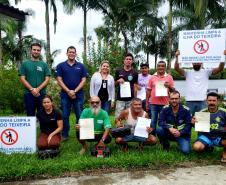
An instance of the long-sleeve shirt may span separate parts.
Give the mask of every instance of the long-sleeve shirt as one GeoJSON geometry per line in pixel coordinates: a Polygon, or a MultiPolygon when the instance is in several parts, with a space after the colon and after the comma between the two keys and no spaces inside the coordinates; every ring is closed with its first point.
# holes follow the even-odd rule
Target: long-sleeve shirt
{"type": "MultiPolygon", "coordinates": [[[[91,79],[90,86],[90,94],[91,98],[93,96],[98,96],[98,93],[101,87],[102,83],[102,77],[100,73],[99,72],[95,72],[97,73],[94,73],[91,79]]],[[[115,99],[115,84],[113,76],[109,74],[110,75],[108,75],[106,80],[109,82],[107,84],[108,98],[109,96],[108,100],[110,100],[114,101],[115,99]]]]}
{"type": "Polygon", "coordinates": [[[164,106],[159,116],[159,120],[158,125],[165,129],[174,128],[178,129],[182,137],[183,136],[189,136],[190,138],[191,132],[191,120],[192,118],[191,113],[188,107],[185,106],[180,104],[178,112],[175,114],[174,114],[171,106],[169,105],[164,106]]]}

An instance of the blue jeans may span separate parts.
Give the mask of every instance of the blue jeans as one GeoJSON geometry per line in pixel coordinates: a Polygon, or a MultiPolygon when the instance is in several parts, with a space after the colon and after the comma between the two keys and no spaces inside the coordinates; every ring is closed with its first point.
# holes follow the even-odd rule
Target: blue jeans
{"type": "Polygon", "coordinates": [[[156,126],[157,126],[158,117],[164,105],[161,105],[149,104],[149,116],[151,119],[151,127],[154,129],[152,133],[155,135],[156,126]]]}
{"type": "Polygon", "coordinates": [[[36,114],[36,112],[35,114],[36,108],[38,112],[41,108],[42,110],[42,100],[44,96],[44,94],[40,94],[40,96],[36,97],[33,96],[31,92],[26,92],[24,95],[24,99],[25,107],[27,114],[27,116],[35,116],[36,114]]]}
{"type": "Polygon", "coordinates": [[[79,119],[83,109],[83,99],[72,99],[67,96],[61,96],[62,115],[63,121],[63,128],[62,135],[65,139],[66,138],[69,136],[70,125],[69,122],[69,118],[71,110],[71,106],[73,106],[74,111],[76,118],[76,123],[78,123],[79,119]]]}
{"type": "Polygon", "coordinates": [[[198,112],[203,109],[207,107],[206,101],[186,101],[186,104],[189,108],[193,116],[195,113],[196,112],[198,112]]]}
{"type": "Polygon", "coordinates": [[[101,108],[107,112],[108,113],[109,113],[111,104],[111,101],[101,101],[101,108]]]}
{"type": "Polygon", "coordinates": [[[178,143],[180,151],[185,154],[189,154],[191,149],[190,146],[190,138],[189,136],[185,137],[175,137],[170,133],[168,129],[163,129],[162,127],[158,127],[156,130],[156,132],[161,144],[162,144],[164,149],[169,149],[170,145],[169,140],[172,141],[176,141],[178,143]]]}

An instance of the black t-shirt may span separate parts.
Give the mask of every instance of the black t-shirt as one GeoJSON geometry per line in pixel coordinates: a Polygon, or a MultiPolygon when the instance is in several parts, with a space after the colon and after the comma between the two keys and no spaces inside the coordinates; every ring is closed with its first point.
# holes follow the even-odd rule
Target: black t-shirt
{"type": "Polygon", "coordinates": [[[49,114],[46,113],[43,109],[39,111],[36,115],[37,119],[39,120],[41,132],[48,134],[52,133],[53,131],[57,129],[58,125],[57,124],[57,120],[62,120],[62,115],[60,111],[54,108],[53,107],[53,111],[49,114]]]}
{"type": "Polygon", "coordinates": [[[138,80],[138,73],[133,69],[129,70],[131,71],[126,71],[123,69],[118,69],[117,71],[116,69],[115,77],[115,81],[116,81],[121,78],[125,79],[123,80],[130,83],[131,93],[131,97],[121,98],[120,95],[120,85],[118,85],[117,94],[117,100],[124,101],[129,101],[133,99],[134,95],[134,84],[137,84],[138,80]]]}
{"type": "Polygon", "coordinates": [[[102,102],[108,101],[109,96],[107,88],[108,86],[107,82],[109,81],[106,80],[102,80],[102,84],[100,89],[98,93],[98,96],[102,102]]]}

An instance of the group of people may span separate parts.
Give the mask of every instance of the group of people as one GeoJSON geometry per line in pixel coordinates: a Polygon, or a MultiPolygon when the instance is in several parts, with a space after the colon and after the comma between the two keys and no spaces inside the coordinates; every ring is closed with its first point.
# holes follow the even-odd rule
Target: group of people
{"type": "MultiPolygon", "coordinates": [[[[178,61],[179,51],[176,52],[175,70],[181,75],[185,76],[187,89],[185,98],[187,106],[180,104],[180,93],[175,89],[173,79],[171,75],[166,73],[166,63],[163,61],[158,61],[156,73],[149,75],[149,66],[146,62],[140,65],[140,75],[132,66],[134,57],[130,52],[125,55],[122,68],[116,70],[114,77],[110,74],[110,65],[108,61],[104,60],[101,64],[98,71],[93,74],[90,81],[90,107],[83,110],[84,96],[84,92],[83,88],[88,77],[87,71],[83,64],[76,60],[76,49],[72,46],[68,47],[67,52],[67,60],[57,65],[56,70],[56,79],[61,89],[61,95],[60,93],[62,113],[53,106],[52,98],[46,94],[46,87],[50,79],[50,71],[46,63],[40,60],[41,46],[37,43],[31,44],[31,59],[22,63],[19,73],[21,82],[25,88],[24,102],[28,116],[37,116],[40,124],[41,132],[37,145],[40,150],[48,148],[59,148],[60,142],[68,140],[70,127],[69,118],[72,106],[76,116],[76,135],[82,146],[79,154],[84,154],[88,147],[87,141],[96,141],[98,145],[104,145],[111,142],[110,130],[112,127],[109,117],[109,113],[111,108],[115,107],[115,126],[118,127],[130,126],[131,130],[130,135],[115,138],[115,142],[122,146],[123,151],[128,151],[128,142],[139,142],[138,148],[142,150],[145,145],[152,145],[157,143],[157,135],[164,150],[169,150],[171,140],[176,141],[180,149],[184,154],[188,154],[191,150],[190,145],[191,129],[197,121],[193,114],[206,107],[203,111],[210,112],[210,119],[211,129],[209,133],[198,133],[198,140],[194,143],[193,148],[196,151],[203,151],[214,146],[223,146],[224,150],[222,156],[222,161],[226,161],[226,140],[218,137],[211,132],[215,129],[223,129],[226,125],[226,110],[219,108],[219,95],[215,93],[210,93],[206,96],[209,76],[218,73],[224,69],[224,62],[220,63],[218,67],[211,70],[202,69],[202,63],[193,63],[193,69],[185,70],[180,67],[178,61]],[[79,136],[80,134],[80,127],[79,120],[92,117],[94,121],[94,130],[95,138],[91,140],[81,140],[79,136]],[[138,117],[151,118],[150,126],[147,128],[148,138],[140,137],[134,135],[134,130],[136,126],[138,117]],[[167,95],[159,95],[159,87],[167,89],[167,95]],[[37,108],[37,115],[35,112],[37,108]]],[[[226,49],[224,52],[226,56],[226,49]]]]}

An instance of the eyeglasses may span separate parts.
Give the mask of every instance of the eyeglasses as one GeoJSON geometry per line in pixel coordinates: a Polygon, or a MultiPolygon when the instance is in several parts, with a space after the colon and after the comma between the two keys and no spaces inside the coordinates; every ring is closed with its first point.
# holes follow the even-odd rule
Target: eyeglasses
{"type": "Polygon", "coordinates": [[[99,101],[91,101],[91,104],[99,104],[99,101]]]}

